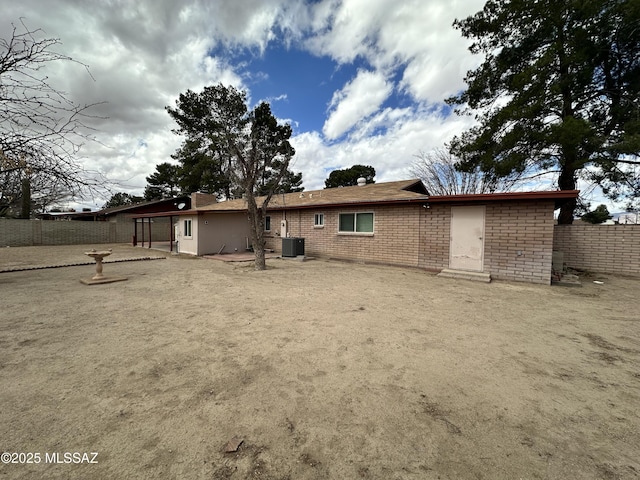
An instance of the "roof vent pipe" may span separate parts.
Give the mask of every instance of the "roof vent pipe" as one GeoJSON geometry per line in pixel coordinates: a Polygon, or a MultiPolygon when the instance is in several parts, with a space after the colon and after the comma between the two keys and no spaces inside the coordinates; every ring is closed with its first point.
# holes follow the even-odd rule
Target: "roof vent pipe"
{"type": "Polygon", "coordinates": [[[359,177],[357,180],[357,184],[358,186],[362,186],[366,185],[366,179],[363,177],[359,177]]]}

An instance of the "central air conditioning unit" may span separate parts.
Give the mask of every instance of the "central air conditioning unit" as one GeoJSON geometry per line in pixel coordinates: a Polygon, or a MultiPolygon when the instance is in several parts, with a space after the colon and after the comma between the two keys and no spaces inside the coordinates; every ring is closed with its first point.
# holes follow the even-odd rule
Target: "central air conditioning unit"
{"type": "Polygon", "coordinates": [[[290,238],[282,238],[282,257],[289,257],[304,256],[305,252],[304,242],[305,238],[288,237],[290,238]]]}

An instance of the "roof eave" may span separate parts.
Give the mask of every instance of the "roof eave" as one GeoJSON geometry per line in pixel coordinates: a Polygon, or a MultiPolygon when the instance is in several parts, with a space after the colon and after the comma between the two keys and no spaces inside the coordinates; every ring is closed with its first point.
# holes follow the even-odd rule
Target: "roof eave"
{"type": "Polygon", "coordinates": [[[556,200],[564,200],[577,198],[579,194],[579,190],[561,190],[559,191],[544,191],[522,192],[507,192],[483,194],[447,195],[441,196],[433,196],[429,197],[429,204],[442,203],[464,203],[469,202],[474,203],[504,201],[515,201],[556,200]]]}
{"type": "Polygon", "coordinates": [[[144,218],[167,217],[174,216],[191,215],[195,215],[201,213],[196,210],[177,210],[161,212],[146,213],[134,214],[126,214],[125,217],[130,218],[144,218]]]}

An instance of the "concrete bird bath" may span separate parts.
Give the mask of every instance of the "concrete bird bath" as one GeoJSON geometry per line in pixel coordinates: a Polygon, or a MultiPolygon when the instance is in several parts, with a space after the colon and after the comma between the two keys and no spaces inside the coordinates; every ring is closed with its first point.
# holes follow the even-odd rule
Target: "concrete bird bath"
{"type": "Polygon", "coordinates": [[[92,258],[96,261],[96,273],[92,280],[97,280],[105,278],[103,274],[102,275],[103,267],[102,262],[104,257],[108,256],[112,253],[112,249],[105,251],[99,251],[99,252],[94,249],[84,254],[92,258]]]}
{"type": "Polygon", "coordinates": [[[105,277],[102,272],[103,272],[103,259],[108,256],[112,254],[112,249],[101,251],[97,251],[93,249],[88,252],[83,252],[88,256],[94,259],[96,263],[96,272],[94,276],[90,279],[81,279],[81,282],[88,285],[94,284],[109,283],[126,280],[128,279],[124,277],[105,277]]]}

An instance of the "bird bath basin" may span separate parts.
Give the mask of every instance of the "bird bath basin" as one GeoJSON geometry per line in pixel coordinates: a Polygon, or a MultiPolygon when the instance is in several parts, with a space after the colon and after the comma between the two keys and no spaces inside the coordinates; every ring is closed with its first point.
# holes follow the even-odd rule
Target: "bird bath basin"
{"type": "Polygon", "coordinates": [[[96,251],[94,248],[90,251],[84,254],[92,258],[96,261],[96,273],[92,279],[93,280],[97,280],[105,278],[102,272],[103,268],[102,262],[104,257],[111,255],[112,249],[104,251],[96,251]]]}
{"type": "Polygon", "coordinates": [[[125,277],[107,277],[103,275],[103,259],[108,256],[112,254],[112,249],[101,251],[97,251],[93,249],[84,254],[94,259],[96,263],[96,272],[94,276],[90,279],[81,279],[81,282],[88,285],[96,284],[109,283],[126,280],[128,279],[125,277]]]}

